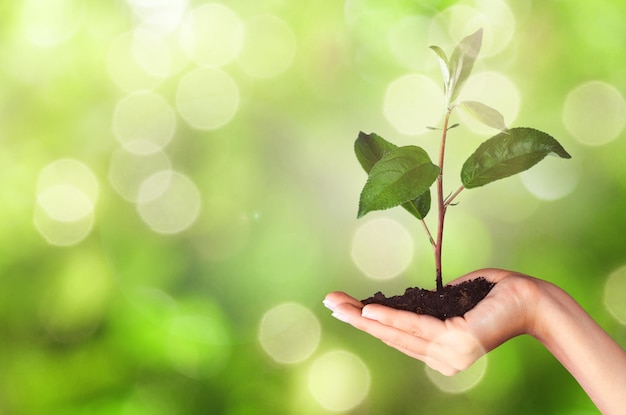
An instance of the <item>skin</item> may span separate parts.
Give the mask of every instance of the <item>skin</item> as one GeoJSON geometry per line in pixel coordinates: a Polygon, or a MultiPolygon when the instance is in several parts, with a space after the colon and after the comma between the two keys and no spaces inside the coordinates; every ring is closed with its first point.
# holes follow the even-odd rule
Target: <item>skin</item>
{"type": "Polygon", "coordinates": [[[461,317],[455,317],[442,321],[433,317],[394,309],[376,304],[364,305],[356,299],[342,292],[332,292],[326,296],[324,303],[333,313],[334,317],[381,340],[386,344],[413,358],[417,359],[445,375],[453,375],[471,366],[477,359],[513,337],[526,334],[536,338],[555,356],[574,377],[604,415],[623,414],[626,403],[626,352],[562,289],[545,281],[519,273],[498,269],[482,269],[470,273],[451,282],[455,284],[481,276],[497,283],[488,295],[474,308],[461,317]]]}

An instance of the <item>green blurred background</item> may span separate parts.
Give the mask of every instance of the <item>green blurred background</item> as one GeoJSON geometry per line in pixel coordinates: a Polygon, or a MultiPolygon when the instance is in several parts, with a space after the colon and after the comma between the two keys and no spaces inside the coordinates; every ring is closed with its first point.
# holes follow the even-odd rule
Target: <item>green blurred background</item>
{"type": "MultiPolygon", "coordinates": [[[[434,151],[439,136],[424,127],[441,123],[440,77],[431,43],[450,51],[460,38],[483,26],[485,33],[483,51],[464,95],[499,108],[510,126],[531,126],[553,134],[573,156],[572,160],[547,159],[528,173],[461,194],[459,206],[450,211],[444,256],[444,277],[448,280],[476,268],[490,266],[510,268],[550,280],[568,290],[622,345],[626,345],[625,173],[626,3],[618,1],[444,0],[341,1],[237,0],[210,2],[187,0],[29,0],[0,3],[0,214],[0,414],[462,414],[598,414],[572,377],[534,340],[523,336],[498,348],[464,374],[448,380],[425,369],[424,365],[333,319],[320,303],[327,291],[344,290],[363,298],[379,290],[392,295],[410,286],[434,287],[433,261],[421,225],[400,209],[374,213],[356,221],[357,199],[365,178],[351,150],[359,130],[376,132],[399,145],[412,143],[434,151]]],[[[460,117],[461,127],[450,132],[447,168],[449,191],[454,190],[461,162],[491,133],[460,117]]]]}

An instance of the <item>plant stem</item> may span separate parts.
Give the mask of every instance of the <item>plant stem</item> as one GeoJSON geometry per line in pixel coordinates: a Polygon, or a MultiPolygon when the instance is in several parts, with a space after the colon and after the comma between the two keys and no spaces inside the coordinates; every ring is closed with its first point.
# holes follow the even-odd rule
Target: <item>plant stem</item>
{"type": "Polygon", "coordinates": [[[436,245],[436,243],[426,223],[424,219],[422,219],[421,222],[425,231],[426,232],[429,239],[430,243],[433,247],[433,249],[436,245]]]}
{"type": "Polygon", "coordinates": [[[452,108],[448,108],[445,115],[440,146],[439,163],[440,173],[437,179],[438,218],[438,224],[437,239],[435,245],[436,284],[437,292],[442,293],[443,289],[442,266],[442,249],[444,222],[447,205],[444,201],[443,192],[443,173],[444,165],[445,145],[447,136],[448,126],[452,108]]]}
{"type": "Polygon", "coordinates": [[[449,206],[452,202],[465,188],[462,184],[458,190],[457,188],[457,191],[447,198],[445,199],[444,203],[445,207],[449,206]]]}

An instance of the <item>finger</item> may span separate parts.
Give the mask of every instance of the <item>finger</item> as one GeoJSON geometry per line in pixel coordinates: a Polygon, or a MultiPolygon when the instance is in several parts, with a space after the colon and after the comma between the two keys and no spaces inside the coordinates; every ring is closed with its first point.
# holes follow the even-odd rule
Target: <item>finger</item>
{"type": "Polygon", "coordinates": [[[333,316],[341,320],[350,324],[354,327],[371,335],[379,339],[388,345],[397,349],[410,356],[421,360],[430,346],[429,342],[412,334],[394,327],[369,318],[363,317],[360,309],[350,304],[343,303],[337,306],[334,312],[333,316]]]}
{"type": "Polygon", "coordinates": [[[336,292],[332,292],[326,295],[325,299],[323,300],[323,304],[329,309],[334,311],[336,307],[340,304],[349,304],[360,309],[364,306],[360,301],[349,295],[343,292],[337,291],[336,292]]]}
{"type": "MultiPolygon", "coordinates": [[[[414,350],[405,348],[400,345],[389,342],[384,342],[389,346],[408,356],[425,363],[430,368],[446,376],[451,376],[459,373],[462,369],[456,368],[449,363],[447,355],[442,361],[442,359],[426,354],[416,353],[414,350]]],[[[429,353],[432,349],[433,344],[431,344],[425,348],[429,353]]]]}
{"type": "Polygon", "coordinates": [[[425,339],[429,341],[438,337],[445,329],[445,324],[440,320],[431,316],[403,310],[398,310],[388,307],[376,304],[371,304],[364,307],[362,311],[362,315],[367,318],[378,321],[382,324],[396,328],[413,336],[425,339]]]}
{"type": "Polygon", "coordinates": [[[459,371],[464,370],[470,366],[479,358],[487,352],[479,339],[472,332],[467,329],[467,324],[464,318],[460,317],[454,317],[445,321],[446,330],[442,332],[441,336],[433,340],[432,345],[427,354],[436,361],[444,363],[454,370],[459,371]]]}
{"type": "MultiPolygon", "coordinates": [[[[446,376],[451,376],[460,372],[463,369],[456,368],[448,362],[449,356],[446,356],[442,359],[429,354],[419,353],[415,351],[415,347],[409,349],[401,345],[385,341],[387,345],[397,350],[406,355],[422,362],[432,369],[446,376]]],[[[426,353],[432,353],[433,347],[437,347],[439,346],[433,343],[424,342],[425,347],[419,348],[426,351],[426,353]]]]}
{"type": "Polygon", "coordinates": [[[361,306],[355,304],[351,302],[345,302],[335,305],[325,305],[332,310],[332,316],[337,319],[343,322],[348,323],[358,328],[355,323],[364,318],[361,315],[361,306]]]}
{"type": "Polygon", "coordinates": [[[397,344],[387,341],[383,341],[387,346],[391,347],[408,356],[426,363],[426,360],[430,358],[429,357],[423,354],[417,352],[413,350],[409,349],[406,348],[401,345],[397,344]]]}
{"type": "Polygon", "coordinates": [[[396,331],[379,332],[378,336],[389,345],[417,359],[430,362],[430,366],[443,373],[448,373],[452,370],[458,371],[467,368],[478,358],[486,352],[480,342],[467,328],[465,320],[461,316],[442,321],[431,316],[393,309],[378,305],[366,305],[362,311],[362,315],[389,327],[394,327],[396,331]]]}
{"type": "Polygon", "coordinates": [[[461,371],[451,366],[445,361],[438,360],[431,357],[427,357],[424,362],[428,367],[446,376],[453,376],[461,371]]]}
{"type": "MultiPolygon", "coordinates": [[[[449,336],[442,336],[446,333],[445,326],[443,331],[431,341],[417,336],[411,333],[373,319],[364,317],[360,308],[349,302],[345,302],[336,306],[333,316],[379,339],[383,342],[408,356],[424,362],[435,370],[447,375],[453,374],[463,369],[469,356],[455,356],[455,346],[451,347],[450,339],[454,345],[456,335],[441,344],[438,342],[449,336]]],[[[414,313],[406,312],[410,317],[426,320],[438,327],[442,326],[444,322],[429,316],[422,316],[414,313]]],[[[388,307],[378,305],[374,308],[382,309],[383,314],[403,314],[388,307]]]]}

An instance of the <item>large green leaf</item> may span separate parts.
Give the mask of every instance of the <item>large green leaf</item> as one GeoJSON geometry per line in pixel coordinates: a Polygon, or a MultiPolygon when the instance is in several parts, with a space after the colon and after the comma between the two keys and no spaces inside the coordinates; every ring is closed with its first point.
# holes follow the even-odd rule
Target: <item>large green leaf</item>
{"type": "Polygon", "coordinates": [[[449,65],[450,77],[450,84],[448,90],[449,103],[453,102],[458,95],[463,85],[470,75],[472,71],[474,64],[482,45],[483,29],[481,28],[473,34],[468,36],[461,40],[454,50],[450,58],[449,65]]]}
{"type": "Polygon", "coordinates": [[[430,210],[431,206],[431,194],[430,189],[428,189],[422,193],[412,200],[404,203],[401,206],[411,214],[419,220],[423,219],[427,215],[430,210]]]}
{"type": "MultiPolygon", "coordinates": [[[[381,158],[371,169],[366,183],[361,193],[359,205],[358,218],[371,211],[387,209],[410,202],[427,192],[439,173],[439,168],[432,163],[428,155],[422,148],[415,146],[406,146],[394,149],[384,154],[381,158]]],[[[415,206],[415,210],[419,211],[419,207],[415,206]]]]}
{"type": "MultiPolygon", "coordinates": [[[[358,160],[365,172],[369,174],[373,166],[388,152],[397,148],[397,146],[387,141],[375,133],[368,134],[360,132],[355,144],[355,153],[358,160]]],[[[431,204],[431,194],[429,189],[414,199],[404,203],[401,206],[418,219],[422,219],[427,215],[430,210],[431,204]]]]}
{"type": "Polygon", "coordinates": [[[473,188],[485,185],[493,181],[513,175],[526,170],[533,166],[550,153],[554,153],[563,158],[572,158],[552,136],[538,130],[530,128],[513,128],[499,134],[482,143],[476,151],[467,159],[462,168],[461,177],[463,185],[467,188],[473,188]]]}
{"type": "Polygon", "coordinates": [[[386,153],[397,148],[397,146],[387,141],[375,133],[368,134],[360,132],[358,137],[354,145],[355,154],[359,162],[368,175],[372,168],[382,157],[386,153]]]}

